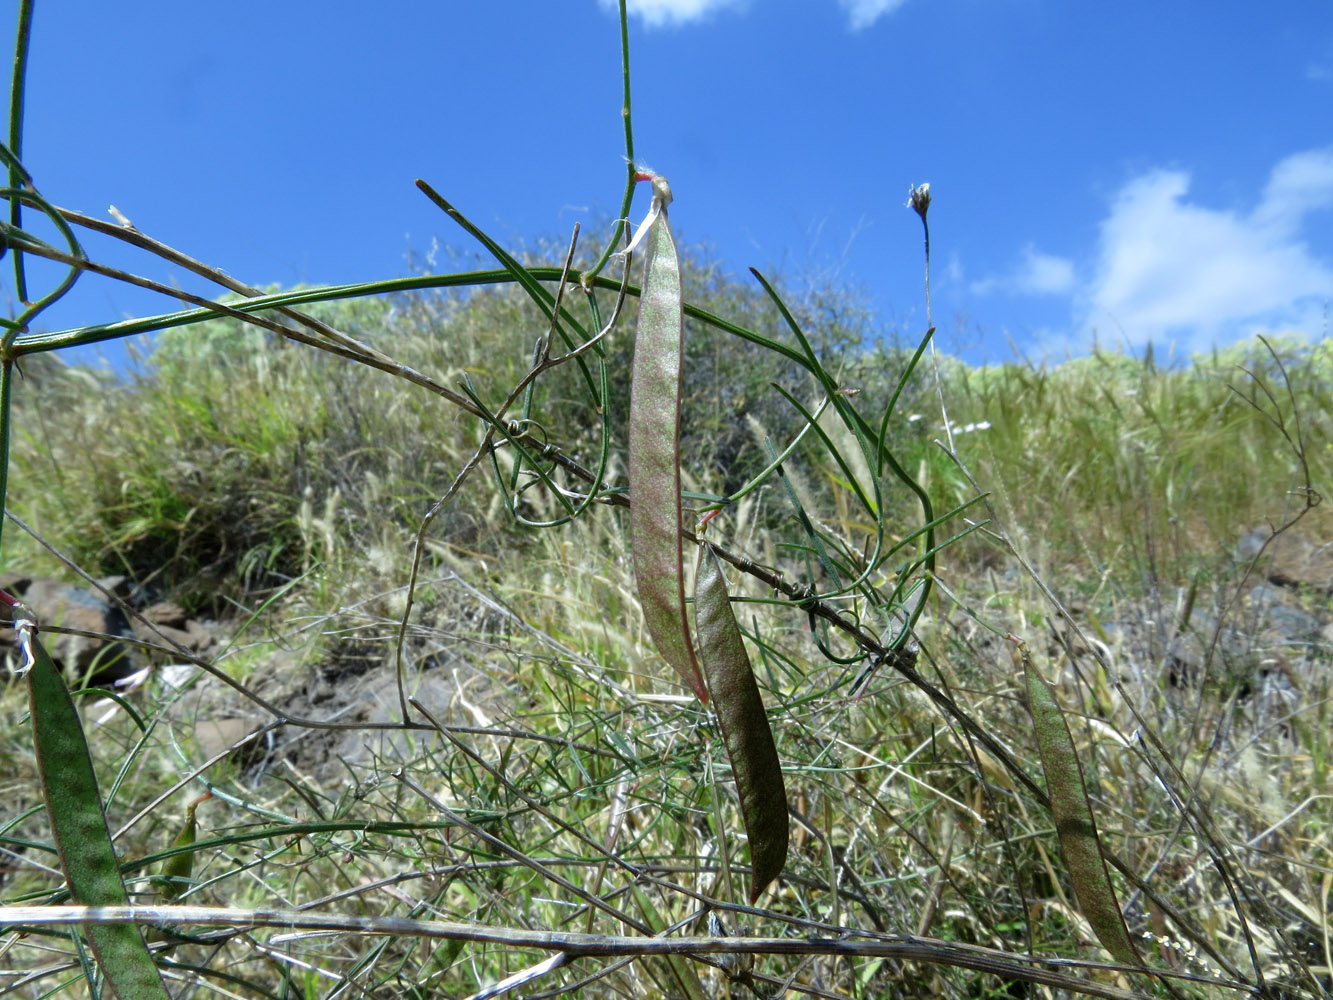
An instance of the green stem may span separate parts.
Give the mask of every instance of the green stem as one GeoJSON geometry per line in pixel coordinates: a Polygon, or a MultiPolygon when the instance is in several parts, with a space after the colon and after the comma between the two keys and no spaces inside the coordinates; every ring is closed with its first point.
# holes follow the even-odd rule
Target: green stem
{"type": "MultiPolygon", "coordinates": [[[[33,9],[33,0],[20,0],[19,15],[11,90],[8,143],[15,160],[21,159],[22,131],[24,111],[25,82],[33,9]]],[[[28,299],[22,253],[15,252],[14,259],[17,298],[25,304],[28,299]]],[[[19,199],[13,198],[10,202],[10,223],[17,228],[21,228],[21,205],[19,199]]],[[[12,188],[20,187],[26,179],[22,171],[15,165],[11,165],[9,173],[9,183],[12,188]]]]}
{"type": "MultiPolygon", "coordinates": [[[[3,538],[4,513],[7,509],[7,485],[9,466],[12,386],[13,382],[13,359],[6,358],[0,361],[0,542],[3,538]]],[[[0,545],[0,553],[4,549],[0,545]]]]}
{"type": "Polygon", "coordinates": [[[627,166],[627,179],[621,207],[613,236],[595,263],[582,276],[585,283],[600,274],[612,254],[621,243],[633,198],[636,182],[631,106],[631,94],[628,25],[626,0],[619,0],[619,12],[621,35],[623,91],[622,114],[625,136],[625,155],[627,166]]]}

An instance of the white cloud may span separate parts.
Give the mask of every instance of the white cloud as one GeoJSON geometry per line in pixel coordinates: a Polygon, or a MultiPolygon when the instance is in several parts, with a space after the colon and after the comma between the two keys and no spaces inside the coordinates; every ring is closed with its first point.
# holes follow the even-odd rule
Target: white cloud
{"type": "Polygon", "coordinates": [[[903,4],[906,0],[838,0],[839,5],[848,13],[851,30],[858,31],[870,26],[882,16],[893,11],[903,4]]]}
{"type": "MultiPolygon", "coordinates": [[[[747,5],[748,0],[627,0],[627,10],[630,16],[640,18],[646,27],[680,26],[699,21],[720,10],[747,5]]],[[[872,25],[880,18],[901,6],[907,0],[838,0],[839,6],[847,13],[850,29],[859,31],[872,25]]],[[[600,0],[601,6],[608,10],[618,10],[618,0],[600,0]]]]}
{"type": "Polygon", "coordinates": [[[957,286],[963,283],[965,275],[963,264],[957,250],[951,250],[947,259],[944,278],[950,286],[957,286]]]}
{"type": "Polygon", "coordinates": [[[1175,340],[1187,351],[1201,350],[1216,342],[1229,342],[1262,330],[1289,329],[1308,322],[1333,294],[1333,266],[1313,253],[1301,237],[1302,224],[1310,213],[1333,205],[1333,148],[1292,155],[1277,164],[1252,211],[1211,208],[1189,201],[1190,174],[1180,170],[1153,170],[1122,187],[1101,227],[1095,274],[1083,296],[1086,309],[1080,332],[1084,340],[1095,329],[1124,338],[1131,345],[1175,340]]]}
{"type": "Polygon", "coordinates": [[[1257,224],[1271,227],[1278,236],[1295,236],[1306,213],[1333,206],[1333,149],[1296,154],[1281,161],[1272,172],[1254,216],[1257,224]]]}
{"type": "Polygon", "coordinates": [[[973,282],[969,287],[972,293],[982,295],[997,291],[1013,294],[1040,295],[1067,294],[1075,288],[1075,275],[1073,262],[1066,258],[1039,252],[1032,244],[1023,247],[1021,263],[1011,274],[1001,277],[992,277],[973,282]]]}
{"type": "MultiPolygon", "coordinates": [[[[640,17],[646,27],[679,26],[703,19],[716,11],[739,5],[744,0],[627,0],[628,15],[640,17]]],[[[612,10],[618,10],[617,0],[600,0],[602,7],[612,10]]]]}

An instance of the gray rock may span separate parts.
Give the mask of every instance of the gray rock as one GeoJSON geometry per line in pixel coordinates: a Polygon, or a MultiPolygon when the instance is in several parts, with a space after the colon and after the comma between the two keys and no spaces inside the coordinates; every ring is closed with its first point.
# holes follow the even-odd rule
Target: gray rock
{"type": "MultiPolygon", "coordinates": [[[[132,647],[116,641],[114,637],[133,637],[133,632],[124,614],[101,594],[56,580],[32,578],[9,572],[0,576],[0,588],[22,601],[33,613],[40,629],[59,627],[97,635],[80,635],[46,632],[43,641],[53,660],[73,683],[103,686],[112,685],[135,672],[140,667],[132,647]]],[[[17,641],[13,628],[2,628],[0,632],[0,646],[16,647],[17,641]]],[[[10,621],[9,608],[4,608],[4,622],[10,621]]]]}
{"type": "Polygon", "coordinates": [[[1307,642],[1319,635],[1321,624],[1316,616],[1289,603],[1288,592],[1269,584],[1260,584],[1252,588],[1248,596],[1251,611],[1257,616],[1257,623],[1264,632],[1281,641],[1296,642],[1307,642]]]}
{"type": "MultiPolygon", "coordinates": [[[[142,616],[150,625],[136,619],[132,625],[119,606],[102,592],[51,579],[36,578],[12,572],[0,574],[0,588],[24,603],[33,613],[41,630],[60,627],[98,635],[71,635],[45,630],[42,643],[72,683],[111,686],[136,672],[148,660],[140,648],[116,641],[116,637],[135,638],[161,646],[175,645],[191,655],[203,654],[213,643],[213,633],[174,604],[164,601],[147,608],[142,616]]],[[[11,620],[9,608],[0,605],[0,653],[13,659],[18,645],[13,629],[2,627],[11,620]]],[[[124,602],[138,596],[127,578],[117,576],[97,581],[105,590],[124,602]]]]}

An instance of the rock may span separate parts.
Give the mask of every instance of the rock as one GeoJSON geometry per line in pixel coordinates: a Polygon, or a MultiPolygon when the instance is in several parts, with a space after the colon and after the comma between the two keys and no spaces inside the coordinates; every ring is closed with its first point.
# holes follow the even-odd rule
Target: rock
{"type": "MultiPolygon", "coordinates": [[[[200,655],[212,645],[213,635],[198,620],[190,619],[179,605],[164,601],[150,606],[142,615],[151,625],[136,618],[132,625],[120,607],[99,592],[51,579],[35,578],[16,572],[0,573],[0,587],[32,609],[40,629],[55,626],[116,637],[136,638],[159,646],[177,645],[191,655],[200,655]]],[[[52,658],[73,683],[111,686],[136,672],[143,665],[144,653],[138,648],[110,639],[47,632],[42,640],[52,658]]],[[[100,579],[99,584],[122,601],[131,601],[136,595],[134,585],[122,575],[100,579]]],[[[18,645],[13,629],[0,627],[0,651],[12,656],[18,645]]],[[[8,608],[0,606],[0,626],[11,620],[8,608]]]]}
{"type": "Polygon", "coordinates": [[[1294,590],[1306,588],[1319,594],[1333,595],[1333,510],[1328,509],[1331,505],[1325,504],[1309,511],[1289,530],[1272,539],[1270,529],[1257,528],[1244,536],[1237,545],[1235,554],[1238,562],[1247,563],[1262,551],[1257,570],[1271,583],[1294,590]]]}
{"type": "Polygon", "coordinates": [[[142,611],[143,617],[154,624],[179,629],[185,629],[188,616],[181,606],[171,601],[160,601],[150,606],[142,611]]]}
{"type": "Polygon", "coordinates": [[[192,619],[183,619],[179,627],[161,622],[154,622],[149,618],[150,625],[136,619],[133,624],[134,634],[142,641],[159,645],[174,644],[192,655],[199,655],[213,643],[213,635],[199,622],[192,619]]]}
{"type": "MultiPolygon", "coordinates": [[[[14,573],[0,574],[0,586],[31,609],[40,628],[60,627],[109,636],[133,637],[133,632],[124,614],[101,594],[51,579],[35,579],[14,573]]],[[[132,648],[113,639],[48,632],[42,641],[56,664],[75,683],[103,686],[112,685],[135,672],[139,668],[132,648]]],[[[0,632],[0,646],[17,647],[17,640],[13,628],[2,628],[0,632]]],[[[10,617],[6,608],[4,619],[8,623],[10,617]]]]}
{"type": "Polygon", "coordinates": [[[13,572],[0,573],[0,589],[16,597],[26,590],[31,583],[31,578],[22,574],[13,572]]]}
{"type": "Polygon", "coordinates": [[[1321,623],[1316,616],[1291,604],[1286,591],[1270,584],[1258,584],[1249,591],[1249,602],[1264,633],[1286,642],[1308,642],[1319,634],[1321,623]]]}
{"type": "Polygon", "coordinates": [[[246,745],[236,747],[243,739],[262,727],[252,720],[241,718],[221,718],[214,720],[201,720],[194,725],[194,733],[202,756],[206,759],[211,760],[236,746],[235,752],[242,757],[246,756],[246,745]]]}

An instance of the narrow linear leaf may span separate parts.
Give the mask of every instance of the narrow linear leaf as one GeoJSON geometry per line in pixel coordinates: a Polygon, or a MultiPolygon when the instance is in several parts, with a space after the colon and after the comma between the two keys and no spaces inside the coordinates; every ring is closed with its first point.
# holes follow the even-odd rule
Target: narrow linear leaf
{"type": "MultiPolygon", "coordinates": [[[[79,716],[61,675],[36,635],[36,625],[16,611],[15,627],[26,655],[30,706],[37,760],[53,834],[71,895],[76,902],[92,906],[126,906],[129,902],[105,819],[93,766],[79,716]]],[[[138,927],[131,923],[88,923],[84,930],[107,983],[121,1000],[168,1000],[166,989],[138,927]]]]}
{"type": "MultiPolygon", "coordinates": [[[[831,558],[818,531],[815,527],[785,472],[783,467],[780,463],[777,467],[777,476],[784,487],[795,517],[805,532],[810,544],[810,549],[815,553],[822,568],[833,580],[836,594],[842,591],[842,577],[837,566],[831,558]]],[[[766,440],[765,445],[771,459],[776,456],[771,443],[766,440]]],[[[806,426],[814,426],[812,422],[806,426]]]]}
{"type": "Polygon", "coordinates": [[[1129,965],[1143,965],[1125,923],[1102,852],[1079,758],[1067,723],[1050,684],[1033,665],[1026,643],[1019,640],[1018,647],[1023,666],[1026,689],[1061,849],[1080,908],[1101,943],[1115,959],[1129,965]]]}
{"type": "Polygon", "coordinates": [[[631,547],[639,597],[649,632],[658,651],[705,704],[709,695],[694,653],[685,604],[681,525],[680,440],[680,400],[683,339],[682,280],[678,253],[667,218],[666,206],[672,199],[670,187],[662,176],[642,175],[653,184],[653,207],[649,215],[645,272],[635,346],[631,389],[628,474],[632,501],[630,521],[631,547]]]}
{"type": "Polygon", "coordinates": [[[754,903],[767,885],[779,876],[784,866],[788,847],[789,825],[785,785],[772,731],[741,633],[734,616],[719,559],[707,542],[701,542],[698,553],[695,602],[696,629],[702,662],[739,793],[743,817],[750,846],[752,873],[750,904],[754,903]]]}

